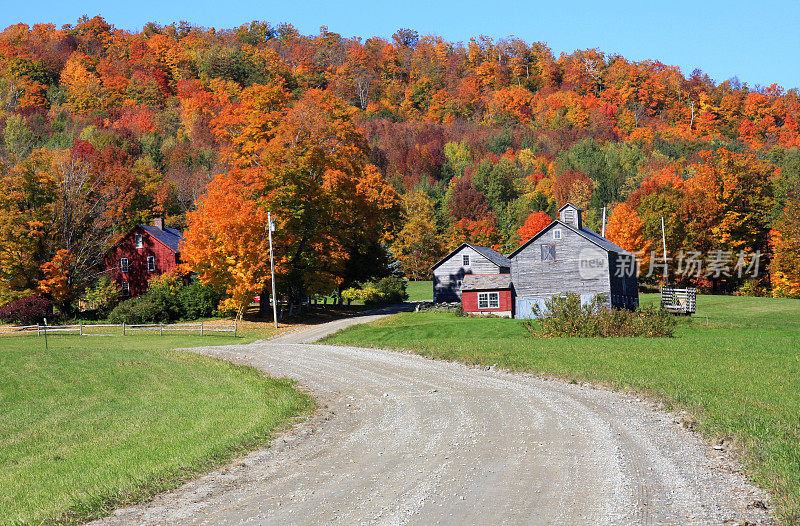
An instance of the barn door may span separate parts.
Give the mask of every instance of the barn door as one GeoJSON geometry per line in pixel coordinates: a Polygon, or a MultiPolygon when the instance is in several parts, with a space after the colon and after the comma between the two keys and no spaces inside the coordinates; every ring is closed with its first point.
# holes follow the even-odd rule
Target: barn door
{"type": "Polygon", "coordinates": [[[534,305],[538,305],[540,310],[543,312],[545,311],[545,299],[541,298],[517,298],[516,305],[516,318],[523,319],[531,319],[535,317],[534,310],[534,305]]]}

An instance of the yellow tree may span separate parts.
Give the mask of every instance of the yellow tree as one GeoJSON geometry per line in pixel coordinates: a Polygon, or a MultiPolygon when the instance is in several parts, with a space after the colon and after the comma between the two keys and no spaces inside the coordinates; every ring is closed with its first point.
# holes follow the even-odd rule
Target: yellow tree
{"type": "Polygon", "coordinates": [[[406,194],[403,198],[403,207],[405,215],[405,221],[402,229],[398,234],[391,247],[394,254],[408,278],[414,280],[427,280],[430,274],[430,268],[444,255],[444,246],[437,232],[433,205],[423,191],[417,191],[406,194]]]}

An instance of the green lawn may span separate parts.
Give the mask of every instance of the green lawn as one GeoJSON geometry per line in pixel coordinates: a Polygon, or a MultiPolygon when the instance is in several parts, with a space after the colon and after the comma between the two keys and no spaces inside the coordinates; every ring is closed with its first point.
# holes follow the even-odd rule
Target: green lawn
{"type": "Polygon", "coordinates": [[[432,301],[433,292],[432,289],[432,281],[409,281],[407,284],[407,290],[409,297],[408,301],[414,302],[415,301],[432,301]]]}
{"type": "Polygon", "coordinates": [[[272,431],[314,407],[311,398],[293,389],[292,381],[267,378],[257,370],[194,354],[169,350],[173,348],[241,342],[230,337],[204,337],[184,335],[111,337],[54,335],[49,338],[49,350],[45,352],[42,337],[0,337],[0,524],[29,524],[79,522],[103,515],[119,505],[139,501],[258,446],[266,444],[272,431]]]}
{"type": "MultiPolygon", "coordinates": [[[[699,420],[699,430],[710,437],[733,436],[741,446],[745,466],[755,482],[774,493],[775,512],[785,524],[800,524],[800,300],[701,295],[696,316],[682,321],[673,339],[623,338],[568,338],[550,339],[530,337],[519,320],[467,318],[445,313],[404,313],[369,324],[350,328],[328,338],[325,343],[405,349],[438,358],[480,364],[499,364],[503,367],[607,384],[616,388],[645,392],[693,412],[699,420]]],[[[656,302],[656,295],[645,295],[642,303],[656,302]]]]}

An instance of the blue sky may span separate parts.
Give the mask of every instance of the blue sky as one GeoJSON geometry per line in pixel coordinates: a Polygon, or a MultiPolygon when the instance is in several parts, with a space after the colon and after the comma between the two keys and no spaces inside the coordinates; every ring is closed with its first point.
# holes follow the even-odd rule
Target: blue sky
{"type": "Polygon", "coordinates": [[[618,53],[634,60],[657,59],[667,64],[679,66],[686,75],[698,67],[719,82],[735,76],[752,86],[776,83],[787,88],[800,87],[800,1],[723,2],[719,1],[583,1],[515,2],[504,0],[422,2],[415,0],[383,2],[357,0],[349,2],[313,1],[264,2],[241,0],[206,0],[173,2],[146,0],[130,2],[109,0],[68,2],[43,0],[38,2],[13,2],[0,12],[0,27],[18,23],[54,22],[57,26],[74,22],[83,14],[102,16],[116,27],[137,30],[150,21],[165,24],[181,20],[208,27],[230,28],[255,19],[273,23],[290,22],[304,34],[316,34],[322,25],[344,36],[390,36],[400,27],[412,28],[423,34],[436,34],[453,41],[468,41],[469,37],[483,34],[496,38],[514,35],[525,40],[546,42],[556,53],[596,47],[607,53],[618,53]]]}

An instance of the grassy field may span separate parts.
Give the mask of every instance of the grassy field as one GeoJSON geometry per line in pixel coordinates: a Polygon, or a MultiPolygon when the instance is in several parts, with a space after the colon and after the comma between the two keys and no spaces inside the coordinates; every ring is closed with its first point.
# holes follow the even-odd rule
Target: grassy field
{"type": "Polygon", "coordinates": [[[432,301],[433,292],[432,289],[432,281],[409,281],[407,285],[407,290],[409,297],[408,301],[414,302],[415,301],[432,301]]]}
{"type": "Polygon", "coordinates": [[[103,515],[119,505],[142,500],[267,442],[272,431],[314,407],[311,399],[293,388],[291,381],[271,379],[253,369],[194,354],[168,350],[173,348],[247,341],[223,336],[202,337],[189,335],[111,337],[51,335],[48,351],[44,351],[42,337],[0,337],[0,524],[72,523],[103,515]]]}
{"type": "MultiPolygon", "coordinates": [[[[404,313],[369,324],[353,327],[328,338],[325,343],[405,349],[438,358],[478,364],[498,364],[502,367],[606,384],[618,389],[644,392],[691,412],[698,418],[698,430],[711,438],[734,437],[740,447],[746,469],[756,483],[773,492],[775,511],[781,521],[787,524],[800,524],[800,300],[713,296],[700,296],[697,315],[681,322],[674,339],[622,338],[571,338],[549,339],[530,337],[518,320],[465,318],[445,313],[404,313]]],[[[642,303],[656,302],[656,295],[645,295],[642,303]]]]}

